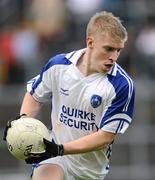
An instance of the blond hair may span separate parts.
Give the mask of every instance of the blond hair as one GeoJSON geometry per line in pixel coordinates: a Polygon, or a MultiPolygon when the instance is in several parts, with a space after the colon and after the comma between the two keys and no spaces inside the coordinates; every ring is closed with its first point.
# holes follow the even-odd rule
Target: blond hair
{"type": "Polygon", "coordinates": [[[87,27],[86,34],[87,37],[93,35],[97,33],[103,33],[101,34],[107,33],[112,36],[112,37],[116,39],[120,39],[126,41],[128,37],[126,29],[122,24],[121,19],[120,21],[119,17],[115,17],[112,13],[104,11],[100,12],[99,12],[92,16],[89,22],[88,23],[87,27]]]}

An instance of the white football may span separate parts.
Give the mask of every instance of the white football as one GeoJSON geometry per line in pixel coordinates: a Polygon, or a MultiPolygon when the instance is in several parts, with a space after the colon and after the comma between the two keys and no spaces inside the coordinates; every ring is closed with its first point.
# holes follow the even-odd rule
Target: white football
{"type": "Polygon", "coordinates": [[[46,126],[39,120],[29,117],[22,117],[21,119],[15,120],[11,122],[11,128],[8,129],[7,135],[6,140],[7,138],[8,149],[12,155],[19,159],[24,160],[29,156],[29,153],[41,153],[45,152],[45,146],[43,142],[43,138],[49,140],[50,138],[49,132],[46,126]]]}

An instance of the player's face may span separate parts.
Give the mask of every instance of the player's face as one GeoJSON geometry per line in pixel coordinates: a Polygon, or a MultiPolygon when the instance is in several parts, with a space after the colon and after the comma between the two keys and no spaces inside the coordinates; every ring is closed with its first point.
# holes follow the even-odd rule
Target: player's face
{"type": "Polygon", "coordinates": [[[87,46],[89,50],[89,54],[91,71],[93,72],[106,73],[111,70],[111,69],[113,65],[117,60],[120,54],[120,52],[124,47],[124,41],[120,40],[116,40],[107,34],[105,35],[96,35],[93,37],[88,37],[87,40],[87,46]]]}

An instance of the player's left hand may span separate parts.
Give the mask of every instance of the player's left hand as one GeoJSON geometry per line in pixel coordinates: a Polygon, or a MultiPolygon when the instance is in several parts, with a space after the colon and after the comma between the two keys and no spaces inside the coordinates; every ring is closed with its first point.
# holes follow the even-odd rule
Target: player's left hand
{"type": "Polygon", "coordinates": [[[26,114],[22,114],[8,121],[5,127],[3,135],[3,140],[6,141],[7,133],[8,129],[11,128],[12,122],[15,120],[17,120],[24,116],[28,116],[26,114]]]}
{"type": "Polygon", "coordinates": [[[51,142],[45,139],[43,139],[43,141],[45,145],[46,146],[45,151],[44,153],[30,153],[29,157],[25,160],[27,164],[39,163],[40,162],[49,158],[55,157],[58,156],[63,156],[64,152],[64,148],[62,144],[60,145],[57,144],[53,141],[51,142]]]}

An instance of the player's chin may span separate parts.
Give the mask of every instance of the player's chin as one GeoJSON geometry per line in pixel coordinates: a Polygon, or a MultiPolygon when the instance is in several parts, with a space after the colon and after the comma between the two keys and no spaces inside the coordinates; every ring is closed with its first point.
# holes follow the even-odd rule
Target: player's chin
{"type": "Polygon", "coordinates": [[[107,73],[111,70],[112,66],[108,66],[104,65],[106,66],[102,67],[101,72],[103,73],[107,73]]]}

